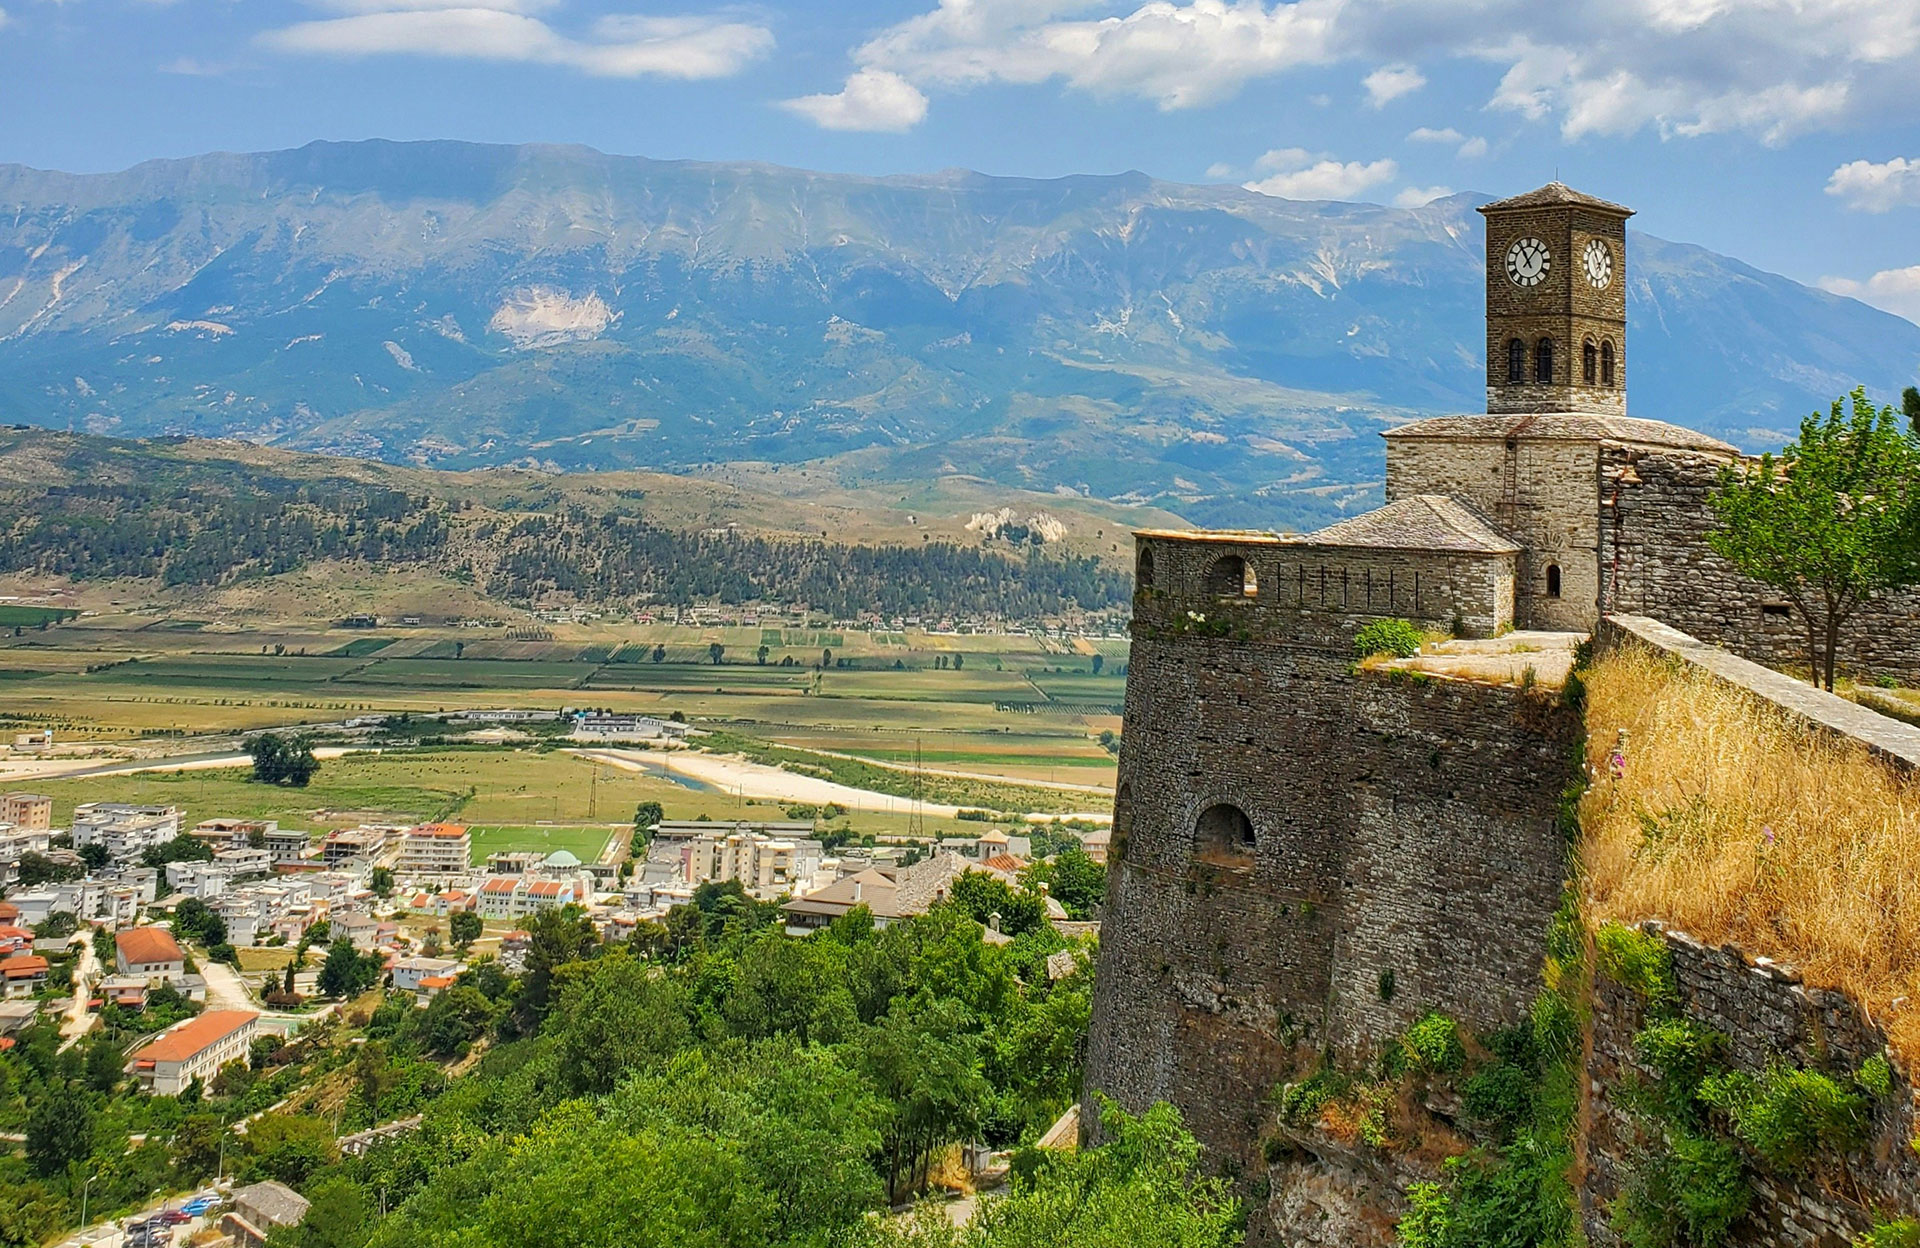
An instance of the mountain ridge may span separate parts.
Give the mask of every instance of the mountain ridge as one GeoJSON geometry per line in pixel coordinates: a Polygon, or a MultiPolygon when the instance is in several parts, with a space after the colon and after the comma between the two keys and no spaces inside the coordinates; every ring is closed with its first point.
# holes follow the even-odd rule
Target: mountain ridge
{"type": "MultiPolygon", "coordinates": [[[[727,461],[822,462],[856,485],[964,470],[1015,488],[1157,504],[1204,522],[1311,528],[1379,500],[1379,429],[1415,416],[1482,409],[1480,202],[1467,192],[1415,209],[1272,198],[1238,187],[1165,183],[1138,172],[1024,180],[962,171],[878,176],[827,174],[751,162],[655,161],[578,146],[369,141],[147,162],[113,174],[64,174],[0,165],[0,418],[121,436],[212,435],[449,468],[510,464],[556,469],[688,469],[727,461]]],[[[1857,383],[1888,392],[1920,371],[1920,327],[1708,251],[1635,232],[1628,262],[1633,409],[1757,447],[1780,441],[1803,413],[1857,383]]]]}

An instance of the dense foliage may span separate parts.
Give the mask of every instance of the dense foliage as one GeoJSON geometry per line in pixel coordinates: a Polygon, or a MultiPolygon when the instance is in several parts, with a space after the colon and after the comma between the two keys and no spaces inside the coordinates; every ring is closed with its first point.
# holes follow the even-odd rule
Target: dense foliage
{"type": "Polygon", "coordinates": [[[144,577],[172,585],[208,585],[289,572],[316,561],[341,560],[419,567],[467,580],[494,596],[520,602],[557,594],[595,602],[638,600],[683,604],[697,601],[803,603],[842,619],[873,611],[886,615],[993,615],[1030,619],[1072,607],[1100,609],[1120,605],[1131,591],[1127,576],[1092,559],[1030,549],[1024,558],[944,542],[875,546],[760,536],[731,530],[683,531],[655,524],[627,499],[602,512],[548,498],[539,512],[482,512],[452,493],[437,498],[339,478],[301,479],[230,462],[169,456],[164,447],[145,448],[140,474],[126,475],[122,444],[69,438],[60,445],[74,484],[0,484],[0,572],[46,572],[83,578],[144,577]]]}

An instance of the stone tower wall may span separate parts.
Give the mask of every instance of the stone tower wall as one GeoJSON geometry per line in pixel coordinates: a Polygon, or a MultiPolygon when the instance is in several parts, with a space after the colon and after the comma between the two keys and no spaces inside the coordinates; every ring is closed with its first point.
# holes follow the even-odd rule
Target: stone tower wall
{"type": "MultiPolygon", "coordinates": [[[[1692,636],[1763,663],[1804,670],[1808,665],[1805,628],[1782,593],[1740,574],[1707,544],[1715,523],[1708,499],[1722,466],[1719,460],[1695,454],[1608,446],[1598,462],[1603,613],[1650,615],[1692,636]],[[1637,483],[1621,483],[1621,473],[1630,466],[1637,483]]],[[[1862,677],[1888,675],[1910,682],[1920,681],[1920,593],[1905,592],[1862,607],[1845,629],[1840,658],[1841,670],[1862,677]]]]}
{"type": "Polygon", "coordinates": [[[1277,1083],[1325,1046],[1345,1062],[1359,1062],[1429,1009],[1440,1005],[1471,1026],[1488,1029],[1520,1018],[1537,986],[1545,932],[1561,894],[1568,846],[1555,827],[1559,796],[1578,768],[1576,719],[1549,699],[1510,688],[1353,671],[1350,630],[1317,615],[1243,608],[1231,613],[1233,636],[1196,633],[1186,612],[1210,608],[1206,600],[1163,592],[1136,601],[1114,845],[1087,1065],[1087,1086],[1135,1112],[1162,1098],[1175,1104],[1213,1155],[1251,1171],[1267,1100],[1277,1083]],[[1250,852],[1224,854],[1195,834],[1203,812],[1222,802],[1246,812],[1256,838],[1250,852]]]}
{"type": "Polygon", "coordinates": [[[1515,622],[1521,627],[1569,630],[1591,630],[1598,618],[1599,581],[1598,536],[1594,483],[1599,446],[1591,441],[1514,438],[1511,448],[1505,440],[1388,437],[1386,498],[1389,502],[1416,494],[1446,494],[1469,501],[1524,548],[1517,561],[1515,622]],[[1547,594],[1549,566],[1561,568],[1561,593],[1557,599],[1547,594]]]}
{"type": "Polygon", "coordinates": [[[1487,411],[1495,414],[1546,411],[1582,411],[1615,416],[1626,414],[1625,219],[1613,214],[1565,204],[1487,213],[1486,307],[1487,311],[1487,411]],[[1529,236],[1540,238],[1551,250],[1551,262],[1547,277],[1535,288],[1516,287],[1506,276],[1505,255],[1512,241],[1529,236]],[[1615,344],[1615,370],[1613,386],[1586,385],[1580,381],[1580,346],[1587,336],[1615,344]],[[1581,253],[1589,239],[1600,239],[1613,251],[1613,277],[1607,289],[1595,290],[1581,272],[1581,253]],[[1543,386],[1531,380],[1532,347],[1542,335],[1555,341],[1554,383],[1543,386]],[[1528,343],[1529,380],[1521,385],[1507,380],[1507,342],[1516,336],[1528,343]]]}

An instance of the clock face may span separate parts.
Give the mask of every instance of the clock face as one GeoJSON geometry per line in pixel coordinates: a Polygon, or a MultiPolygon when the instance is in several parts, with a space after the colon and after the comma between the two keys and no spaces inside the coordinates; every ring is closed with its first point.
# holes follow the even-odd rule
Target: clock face
{"type": "Polygon", "coordinates": [[[1610,251],[1606,244],[1597,238],[1586,243],[1583,255],[1583,267],[1586,278],[1594,288],[1605,290],[1611,283],[1613,262],[1610,251]]]}
{"type": "Polygon", "coordinates": [[[1505,264],[1507,275],[1515,285],[1527,288],[1535,287],[1546,278],[1550,265],[1550,254],[1546,244],[1537,238],[1525,237],[1514,242],[1506,252],[1505,264]]]}

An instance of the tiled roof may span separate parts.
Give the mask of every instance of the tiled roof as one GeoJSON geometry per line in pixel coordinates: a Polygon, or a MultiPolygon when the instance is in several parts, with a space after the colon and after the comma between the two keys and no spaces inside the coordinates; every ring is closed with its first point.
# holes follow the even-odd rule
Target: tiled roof
{"type": "Polygon", "coordinates": [[[0,961],[0,975],[7,979],[27,978],[47,973],[50,964],[46,958],[28,954],[16,954],[0,961]]]}
{"type": "Polygon", "coordinates": [[[497,896],[513,894],[519,885],[519,879],[515,877],[500,877],[486,881],[481,890],[484,894],[497,896]]]}
{"type": "Polygon", "coordinates": [[[1482,213],[1499,210],[1566,205],[1574,205],[1593,208],[1623,216],[1633,215],[1633,209],[1576,191],[1556,180],[1532,191],[1486,204],[1479,209],[1482,213]]]}
{"type": "Polygon", "coordinates": [[[456,839],[468,836],[468,829],[463,825],[430,823],[420,825],[410,830],[409,835],[414,836],[456,839]]]}
{"type": "Polygon", "coordinates": [[[145,1062],[180,1061],[188,1059],[258,1019],[260,1015],[253,1011],[218,1010],[206,1012],[164,1032],[152,1042],[131,1055],[136,1061],[145,1062]]]}
{"type": "Polygon", "coordinates": [[[1003,853],[994,855],[982,861],[981,865],[991,870],[1012,874],[1016,874],[1028,865],[1024,860],[1014,855],[1003,853]]]}
{"type": "Polygon", "coordinates": [[[183,954],[176,940],[169,931],[150,926],[133,928],[119,933],[116,937],[117,952],[129,963],[148,964],[183,960],[183,954]]]}
{"type": "Polygon", "coordinates": [[[528,890],[530,896],[545,898],[559,897],[564,892],[564,887],[561,883],[553,881],[537,881],[530,886],[528,890]]]}
{"type": "Polygon", "coordinates": [[[1488,554],[1517,553],[1521,548],[1498,532],[1486,518],[1468,504],[1446,495],[1416,495],[1337,523],[1310,535],[1306,541],[1319,545],[1453,551],[1488,554]]]}
{"type": "Polygon", "coordinates": [[[1739,454],[1736,447],[1710,436],[1666,422],[1630,417],[1568,412],[1551,412],[1522,415],[1464,415],[1427,418],[1384,431],[1388,439],[1418,437],[1499,440],[1509,439],[1542,440],[1604,441],[1648,446],[1708,451],[1729,456],[1739,454]]]}

